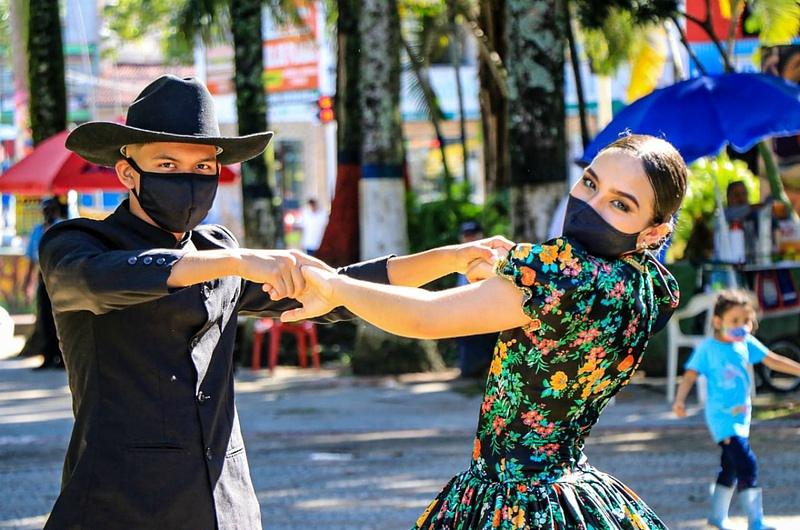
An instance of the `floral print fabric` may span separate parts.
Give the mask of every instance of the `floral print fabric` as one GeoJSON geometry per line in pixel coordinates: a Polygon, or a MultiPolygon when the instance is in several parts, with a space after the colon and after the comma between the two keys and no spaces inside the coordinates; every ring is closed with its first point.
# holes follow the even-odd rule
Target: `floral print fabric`
{"type": "Polygon", "coordinates": [[[497,274],[513,282],[523,292],[523,308],[531,321],[526,326],[501,333],[494,351],[469,469],[451,480],[418,520],[415,529],[533,529],[584,530],[619,529],[645,530],[667,528],[627,486],[590,466],[582,452],[585,438],[612,397],[628,382],[641,361],[649,337],[677,306],[678,292],[674,278],[647,255],[635,255],[611,261],[593,256],[565,237],[542,244],[519,244],[497,266],[497,274]]]}

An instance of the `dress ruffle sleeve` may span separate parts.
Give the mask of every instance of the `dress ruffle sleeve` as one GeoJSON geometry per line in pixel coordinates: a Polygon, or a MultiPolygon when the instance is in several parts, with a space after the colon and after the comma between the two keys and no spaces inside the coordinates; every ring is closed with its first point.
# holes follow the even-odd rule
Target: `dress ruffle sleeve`
{"type": "Polygon", "coordinates": [[[541,244],[518,244],[511,249],[506,257],[498,262],[495,270],[498,275],[510,281],[523,292],[523,308],[534,324],[554,328],[558,327],[564,319],[572,318],[576,314],[588,312],[591,304],[590,296],[593,289],[596,266],[580,251],[563,238],[557,238],[541,244]]]}

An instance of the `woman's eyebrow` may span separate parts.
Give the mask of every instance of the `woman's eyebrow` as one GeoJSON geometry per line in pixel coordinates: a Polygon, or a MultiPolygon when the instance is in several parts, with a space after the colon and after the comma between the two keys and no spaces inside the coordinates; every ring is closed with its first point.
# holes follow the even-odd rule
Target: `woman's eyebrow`
{"type": "MultiPolygon", "coordinates": [[[[634,196],[628,193],[612,188],[611,187],[610,192],[614,194],[625,198],[631,201],[639,210],[640,206],[638,199],[634,196]]],[[[587,173],[593,177],[598,181],[602,180],[597,174],[590,166],[585,169],[585,173],[587,173]]]]}

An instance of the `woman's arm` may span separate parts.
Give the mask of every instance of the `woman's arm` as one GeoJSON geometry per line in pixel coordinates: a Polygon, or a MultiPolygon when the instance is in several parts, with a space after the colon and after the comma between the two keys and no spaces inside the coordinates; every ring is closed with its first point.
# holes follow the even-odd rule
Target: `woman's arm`
{"type": "Polygon", "coordinates": [[[695,370],[687,369],[682,377],[681,382],[677,390],[676,397],[672,408],[674,413],[681,418],[686,416],[685,401],[697,378],[698,374],[695,370]]]}
{"type": "Polygon", "coordinates": [[[769,351],[762,362],[767,367],[772,370],[800,377],[800,364],[786,357],[769,351]]]}
{"type": "Polygon", "coordinates": [[[415,287],[423,285],[454,272],[468,275],[470,281],[486,278],[491,271],[491,267],[498,257],[498,253],[504,255],[513,247],[514,243],[501,236],[496,236],[472,242],[441,247],[411,255],[391,258],[387,266],[390,281],[392,285],[415,287]],[[488,266],[482,267],[473,266],[482,261],[488,266]]]}
{"type": "Polygon", "coordinates": [[[388,332],[402,336],[421,339],[437,339],[496,332],[526,325],[531,320],[523,311],[523,293],[509,281],[499,277],[444,291],[433,292],[409,287],[378,285],[331,274],[325,271],[303,267],[303,273],[306,280],[306,291],[298,298],[304,307],[284,313],[281,318],[285,321],[295,321],[311,318],[329,312],[333,307],[344,306],[359,317],[388,332]]]}

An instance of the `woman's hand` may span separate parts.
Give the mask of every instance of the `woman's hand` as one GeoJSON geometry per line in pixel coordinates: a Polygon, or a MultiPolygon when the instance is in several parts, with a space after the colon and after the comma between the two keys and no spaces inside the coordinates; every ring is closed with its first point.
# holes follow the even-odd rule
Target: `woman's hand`
{"type": "Polygon", "coordinates": [[[327,314],[340,305],[335,298],[335,284],[344,279],[334,272],[312,265],[303,265],[301,270],[304,281],[305,289],[295,298],[301,303],[302,307],[284,312],[280,318],[282,322],[294,322],[313,318],[327,314]]]}
{"type": "Polygon", "coordinates": [[[453,246],[454,256],[454,269],[458,272],[465,275],[470,282],[482,280],[492,276],[495,263],[513,247],[514,243],[502,236],[496,236],[453,246]]]}
{"type": "Polygon", "coordinates": [[[683,418],[687,416],[685,405],[683,401],[676,400],[673,404],[672,409],[675,414],[678,418],[683,418]]]}

